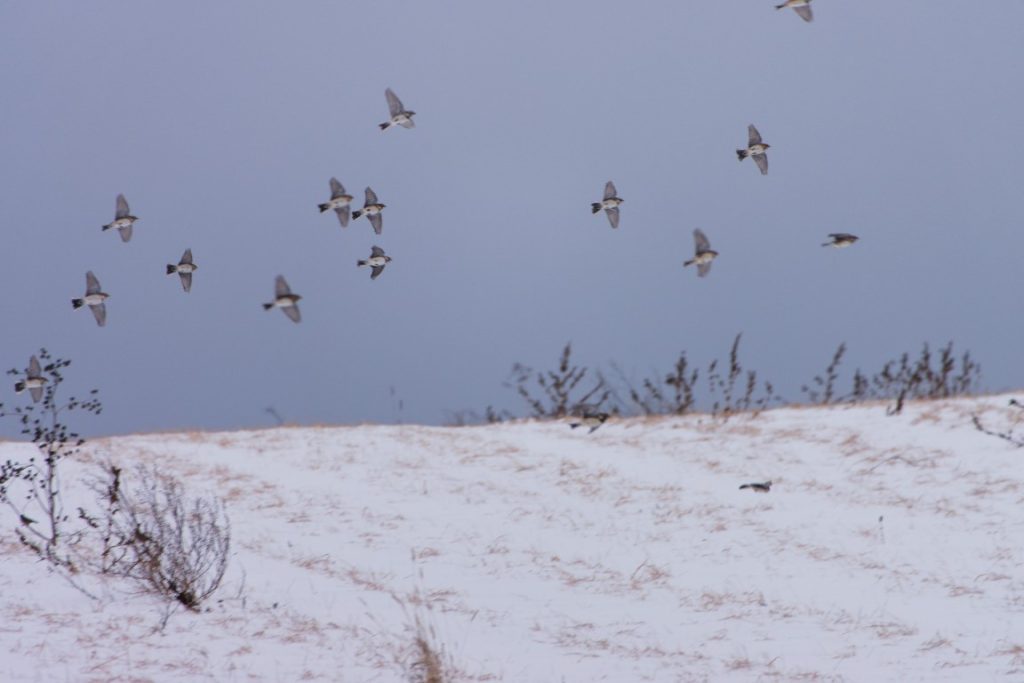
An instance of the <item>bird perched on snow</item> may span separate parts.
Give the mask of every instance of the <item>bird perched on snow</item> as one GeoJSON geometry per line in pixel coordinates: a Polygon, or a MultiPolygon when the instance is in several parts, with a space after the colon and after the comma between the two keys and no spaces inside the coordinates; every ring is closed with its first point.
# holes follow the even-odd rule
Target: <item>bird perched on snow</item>
{"type": "Polygon", "coordinates": [[[387,122],[379,124],[380,129],[383,131],[387,130],[395,125],[399,125],[405,128],[412,129],[415,125],[412,119],[416,112],[410,110],[406,110],[400,100],[390,88],[387,88],[385,93],[389,109],[390,120],[387,122]]]}
{"type": "Polygon", "coordinates": [[[590,427],[588,434],[593,433],[609,419],[610,415],[606,412],[599,411],[592,408],[581,408],[569,417],[569,424],[572,430],[582,426],[590,427]]]}
{"type": "Polygon", "coordinates": [[[176,273],[179,275],[183,288],[186,293],[190,291],[192,283],[192,274],[199,268],[195,263],[194,265],[191,248],[185,250],[181,259],[177,265],[169,264],[165,267],[168,275],[176,273]]]}
{"type": "Polygon", "coordinates": [[[811,0],[787,0],[781,4],[776,5],[776,9],[792,8],[804,21],[809,22],[813,21],[813,14],[810,5],[811,0]]]}
{"type": "Polygon", "coordinates": [[[380,203],[378,197],[370,187],[366,187],[365,194],[364,207],[352,213],[353,220],[365,214],[374,229],[375,234],[381,234],[382,230],[382,220],[381,213],[385,206],[384,204],[380,203]]]}
{"type": "Polygon", "coordinates": [[[844,248],[853,245],[859,238],[854,235],[846,233],[833,233],[828,235],[831,239],[830,241],[822,244],[822,246],[831,246],[837,248],[844,248]]]}
{"type": "Polygon", "coordinates": [[[763,482],[757,482],[744,484],[739,487],[740,490],[747,489],[757,492],[765,493],[769,492],[772,484],[771,480],[763,482]]]}
{"type": "Polygon", "coordinates": [[[766,152],[770,145],[763,142],[760,134],[754,125],[750,124],[748,127],[748,147],[745,149],[740,149],[736,150],[740,162],[747,157],[751,157],[759,168],[762,175],[766,175],[768,171],[768,163],[766,152]]]}
{"type": "Polygon", "coordinates": [[[115,219],[109,224],[103,226],[101,231],[106,231],[112,228],[118,229],[123,242],[127,242],[131,239],[133,231],[133,223],[139,219],[130,214],[130,210],[127,202],[123,194],[118,194],[116,201],[116,208],[115,219]]]}
{"type": "Polygon", "coordinates": [[[30,392],[33,402],[39,402],[42,398],[44,388],[48,381],[43,375],[37,356],[33,355],[30,360],[25,379],[16,383],[14,387],[16,393],[21,393],[27,389],[30,392]]]}
{"type": "Polygon", "coordinates": [[[83,298],[72,299],[73,309],[79,309],[85,305],[89,305],[98,325],[105,326],[106,316],[105,300],[109,298],[109,294],[102,292],[98,280],[91,270],[86,275],[87,288],[83,298]]]}
{"type": "Polygon", "coordinates": [[[598,203],[591,204],[593,214],[597,214],[602,209],[604,209],[612,228],[617,228],[619,224],[619,206],[624,200],[618,197],[614,183],[609,180],[606,184],[602,201],[598,203]]]}
{"type": "Polygon", "coordinates": [[[386,264],[393,259],[386,255],[383,249],[377,246],[373,246],[371,250],[371,256],[367,259],[357,261],[357,266],[362,267],[368,266],[371,267],[371,280],[376,279],[382,272],[386,264]]]}
{"type": "Polygon", "coordinates": [[[718,252],[711,250],[709,240],[701,229],[695,229],[693,233],[695,244],[695,257],[683,263],[685,267],[696,263],[699,277],[703,277],[707,275],[710,269],[713,260],[718,256],[718,252]]]}
{"type": "Polygon", "coordinates": [[[321,214],[333,208],[342,227],[347,227],[350,215],[350,206],[353,196],[347,193],[344,187],[336,178],[332,177],[329,182],[331,191],[331,197],[329,201],[318,205],[321,214]]]}
{"type": "Polygon", "coordinates": [[[279,274],[275,281],[275,298],[273,302],[263,304],[264,310],[269,310],[273,308],[279,308],[289,319],[298,324],[301,320],[301,315],[297,303],[302,297],[292,292],[284,277],[279,274]]]}

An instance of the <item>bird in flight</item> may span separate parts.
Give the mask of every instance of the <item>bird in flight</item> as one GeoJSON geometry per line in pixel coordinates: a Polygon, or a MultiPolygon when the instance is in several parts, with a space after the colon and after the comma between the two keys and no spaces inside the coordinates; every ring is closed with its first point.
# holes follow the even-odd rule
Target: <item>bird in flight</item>
{"type": "Polygon", "coordinates": [[[618,197],[614,182],[608,181],[605,187],[603,198],[601,202],[591,204],[593,214],[597,214],[602,209],[604,209],[612,228],[617,228],[619,224],[619,206],[624,200],[618,197]]]}
{"type": "Polygon", "coordinates": [[[697,264],[698,274],[699,277],[704,277],[708,274],[713,260],[718,256],[718,252],[711,250],[709,240],[701,229],[695,229],[693,233],[695,244],[695,257],[685,262],[684,267],[694,264],[697,264]]]}
{"type": "Polygon", "coordinates": [[[390,120],[386,122],[379,124],[379,128],[384,131],[396,125],[409,129],[415,126],[413,119],[415,112],[410,110],[406,110],[400,100],[390,88],[387,88],[385,93],[389,109],[390,120]]]}
{"type": "Polygon", "coordinates": [[[48,381],[44,376],[43,378],[39,360],[34,354],[30,360],[29,366],[26,372],[25,379],[16,383],[14,388],[16,393],[21,393],[28,389],[32,398],[33,402],[38,403],[42,398],[44,388],[48,381]]]}
{"type": "Polygon", "coordinates": [[[101,327],[105,325],[106,319],[105,299],[109,298],[109,294],[102,292],[100,285],[98,280],[91,270],[86,273],[86,281],[87,285],[85,295],[81,298],[72,299],[72,303],[73,309],[79,309],[85,305],[89,305],[97,323],[101,327]]]}
{"type": "Polygon", "coordinates": [[[321,213],[333,209],[335,212],[342,227],[347,227],[350,215],[350,203],[354,197],[346,192],[344,187],[336,178],[332,177],[329,182],[331,191],[331,197],[329,201],[318,205],[321,213]]]}
{"type": "Polygon", "coordinates": [[[118,194],[116,201],[116,208],[115,219],[109,224],[103,226],[101,231],[106,231],[112,228],[118,229],[123,242],[127,242],[131,239],[133,231],[133,223],[139,219],[130,214],[130,210],[126,199],[123,194],[118,194]]]}
{"type": "Polygon", "coordinates": [[[371,250],[371,254],[369,258],[364,260],[357,260],[357,267],[363,267],[367,266],[371,267],[371,280],[375,279],[383,272],[385,265],[393,259],[386,255],[383,249],[377,246],[373,246],[371,250]]]}
{"type": "Polygon", "coordinates": [[[285,279],[282,275],[278,275],[275,281],[275,298],[273,302],[263,304],[264,310],[269,310],[275,308],[279,308],[289,319],[298,324],[301,320],[301,316],[297,303],[303,297],[293,293],[285,279]]]}
{"type": "Polygon", "coordinates": [[[757,492],[765,493],[769,492],[772,484],[771,480],[763,482],[756,482],[744,484],[739,487],[740,490],[747,489],[757,492]]]}
{"type": "Polygon", "coordinates": [[[854,235],[846,233],[834,233],[829,235],[830,241],[822,244],[822,246],[831,246],[837,248],[843,248],[853,245],[859,238],[854,235]]]}
{"type": "Polygon", "coordinates": [[[813,13],[810,4],[811,0],[787,0],[781,4],[776,5],[776,9],[792,8],[805,22],[811,22],[813,19],[813,13]]]}
{"type": "Polygon", "coordinates": [[[194,265],[191,248],[185,250],[181,259],[177,265],[169,264],[165,267],[168,275],[176,273],[179,275],[183,288],[186,293],[190,291],[192,283],[192,274],[198,269],[198,265],[194,265]]]}
{"type": "Polygon", "coordinates": [[[358,219],[361,215],[366,215],[374,230],[375,234],[380,235],[382,231],[382,218],[380,214],[385,207],[379,200],[374,191],[369,186],[365,190],[365,199],[363,208],[352,213],[353,220],[358,219]]]}
{"type": "Polygon", "coordinates": [[[739,160],[741,161],[749,156],[754,160],[762,175],[768,174],[768,163],[766,152],[770,145],[763,142],[760,134],[754,125],[750,124],[748,127],[748,147],[745,149],[740,149],[736,150],[739,160]]]}

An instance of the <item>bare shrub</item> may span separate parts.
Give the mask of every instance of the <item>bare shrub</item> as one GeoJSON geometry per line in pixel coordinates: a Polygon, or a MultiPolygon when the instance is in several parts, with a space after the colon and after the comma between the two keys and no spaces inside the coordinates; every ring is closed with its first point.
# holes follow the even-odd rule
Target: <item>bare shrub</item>
{"type": "Polygon", "coordinates": [[[546,417],[553,418],[564,417],[584,405],[598,411],[608,400],[611,393],[604,378],[598,373],[591,387],[587,389],[579,386],[590,369],[573,364],[571,358],[572,349],[571,343],[567,343],[562,352],[558,365],[555,370],[545,371],[535,371],[531,368],[518,363],[512,367],[510,382],[506,382],[506,386],[514,386],[516,393],[525,400],[534,417],[546,417]]]}

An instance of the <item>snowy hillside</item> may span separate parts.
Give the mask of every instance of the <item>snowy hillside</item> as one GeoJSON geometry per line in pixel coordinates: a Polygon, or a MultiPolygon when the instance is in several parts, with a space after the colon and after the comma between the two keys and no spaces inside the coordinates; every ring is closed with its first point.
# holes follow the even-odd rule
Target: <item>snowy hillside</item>
{"type": "MultiPolygon", "coordinates": [[[[202,614],[177,611],[160,633],[161,603],[124,583],[99,584],[105,602],[92,601],[46,570],[5,531],[0,554],[0,681],[350,681],[355,683],[408,681],[416,618],[426,623],[463,680],[538,683],[609,681],[1024,681],[1024,451],[974,429],[971,414],[1004,428],[1020,417],[1004,396],[910,404],[901,416],[887,417],[883,406],[781,409],[724,422],[707,417],[613,420],[591,435],[555,422],[452,428],[369,426],[118,437],[89,443],[89,458],[152,463],[184,480],[192,493],[213,490],[224,499],[232,521],[233,557],[225,585],[202,614]],[[769,494],[737,489],[743,482],[773,480],[769,494]]],[[[73,505],[84,496],[79,480],[97,465],[67,462],[73,505]]],[[[1,443],[0,459],[28,454],[31,445],[1,443]]]]}

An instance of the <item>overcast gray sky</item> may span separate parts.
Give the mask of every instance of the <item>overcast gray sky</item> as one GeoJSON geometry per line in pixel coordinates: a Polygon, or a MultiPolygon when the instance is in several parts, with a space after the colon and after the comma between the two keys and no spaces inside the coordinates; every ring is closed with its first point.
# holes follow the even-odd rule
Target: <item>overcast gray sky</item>
{"type": "Polygon", "coordinates": [[[697,363],[725,354],[735,333],[744,332],[743,358],[792,400],[845,339],[850,363],[871,370],[903,351],[952,339],[982,362],[987,389],[1023,386],[1021,132],[1024,2],[976,4],[914,0],[888,4],[817,1],[812,25],[771,2],[375,2],[267,3],[8,2],[0,6],[2,238],[0,367],[23,366],[40,345],[73,360],[72,387],[101,389],[106,413],[82,426],[92,433],[191,427],[221,428],[269,424],[268,405],[296,423],[390,421],[396,417],[389,386],[404,400],[403,421],[440,422],[448,409],[522,406],[501,384],[513,362],[549,367],[569,339],[582,362],[661,374],[684,348],[697,363]],[[386,205],[383,235],[376,237],[362,218],[343,231],[332,214],[317,213],[333,174],[359,199],[370,184],[386,205]],[[105,329],[69,305],[91,268],[111,295],[105,329]],[[280,272],[303,297],[301,325],[261,308],[280,272]],[[752,122],[771,145],[769,176],[735,157],[752,122]],[[721,255],[706,280],[681,264],[692,255],[694,227],[702,228],[721,255]],[[416,129],[379,131],[389,85],[416,114],[416,129]],[[588,209],[611,178],[625,201],[618,231],[588,209]],[[140,219],[129,244],[99,228],[111,220],[119,191],[140,219]],[[188,246],[200,268],[190,295],[164,269],[188,246]],[[378,281],[354,265],[376,243],[395,258],[378,281]],[[820,248],[827,232],[858,233],[862,241],[846,251],[820,248]]]}

